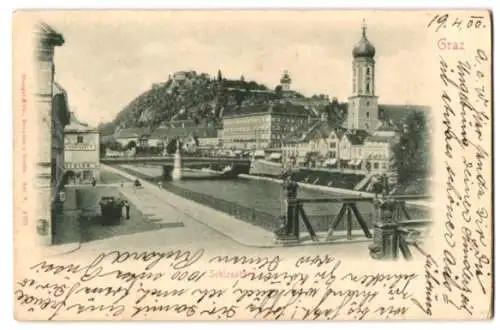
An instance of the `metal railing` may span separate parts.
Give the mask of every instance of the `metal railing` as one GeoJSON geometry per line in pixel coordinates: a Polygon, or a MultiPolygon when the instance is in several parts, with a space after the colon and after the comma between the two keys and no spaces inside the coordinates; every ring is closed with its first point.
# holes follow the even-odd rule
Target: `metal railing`
{"type": "Polygon", "coordinates": [[[212,208],[232,216],[238,219],[264,228],[268,230],[275,230],[279,225],[278,220],[279,216],[274,215],[249,207],[243,205],[218,198],[205,194],[186,189],[172,184],[167,184],[163,187],[172,193],[212,208]]]}

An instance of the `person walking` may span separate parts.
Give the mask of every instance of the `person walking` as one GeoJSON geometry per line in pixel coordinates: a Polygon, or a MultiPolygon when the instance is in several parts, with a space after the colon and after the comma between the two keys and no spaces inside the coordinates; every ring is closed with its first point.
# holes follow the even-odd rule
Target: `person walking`
{"type": "Polygon", "coordinates": [[[126,219],[129,220],[130,218],[130,206],[128,202],[129,201],[124,201],[125,210],[126,214],[126,219]]]}
{"type": "Polygon", "coordinates": [[[120,202],[121,210],[121,214],[120,219],[125,219],[126,217],[125,200],[121,200],[120,202]]]}

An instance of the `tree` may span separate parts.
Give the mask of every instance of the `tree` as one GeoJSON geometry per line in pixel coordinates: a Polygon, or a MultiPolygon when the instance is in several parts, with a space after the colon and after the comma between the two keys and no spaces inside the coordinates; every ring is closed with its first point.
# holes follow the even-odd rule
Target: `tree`
{"type": "Polygon", "coordinates": [[[347,111],[347,104],[341,103],[339,103],[337,99],[333,98],[331,102],[325,107],[325,111],[327,114],[328,120],[335,122],[339,124],[343,123],[346,117],[347,111]]]}
{"type": "Polygon", "coordinates": [[[426,117],[422,112],[414,111],[407,116],[401,128],[402,132],[399,141],[392,147],[393,155],[393,161],[392,168],[396,171],[399,184],[406,184],[415,179],[425,176],[429,173],[430,157],[429,135],[427,121],[426,117]]]}
{"type": "Polygon", "coordinates": [[[277,85],[275,88],[275,93],[277,97],[277,98],[281,98],[282,96],[283,89],[282,85],[277,85]]]}
{"type": "Polygon", "coordinates": [[[126,148],[130,150],[130,149],[138,147],[137,146],[137,145],[135,141],[129,141],[129,143],[128,143],[126,148]]]}
{"type": "MultiPolygon", "coordinates": [[[[175,138],[169,141],[171,142],[168,143],[166,148],[167,152],[167,153],[172,154],[176,152],[177,150],[177,145],[180,138],[175,138]]],[[[181,150],[182,148],[183,143],[181,142],[179,142],[181,150]]]]}

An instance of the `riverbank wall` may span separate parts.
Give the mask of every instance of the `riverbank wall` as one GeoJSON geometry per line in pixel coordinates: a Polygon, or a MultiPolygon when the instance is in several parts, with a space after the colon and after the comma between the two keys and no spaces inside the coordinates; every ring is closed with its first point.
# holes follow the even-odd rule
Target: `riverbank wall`
{"type": "MultiPolygon", "coordinates": [[[[365,192],[354,190],[332,187],[323,186],[312,184],[298,182],[299,187],[320,191],[336,193],[340,193],[352,196],[365,197],[375,197],[374,193],[365,192]]],[[[256,175],[251,175],[241,174],[237,177],[250,180],[259,180],[272,182],[279,183],[284,182],[280,179],[262,176],[256,175]]],[[[407,201],[408,204],[421,206],[426,207],[430,207],[431,205],[430,201],[422,200],[415,200],[413,201],[407,201]]]]}

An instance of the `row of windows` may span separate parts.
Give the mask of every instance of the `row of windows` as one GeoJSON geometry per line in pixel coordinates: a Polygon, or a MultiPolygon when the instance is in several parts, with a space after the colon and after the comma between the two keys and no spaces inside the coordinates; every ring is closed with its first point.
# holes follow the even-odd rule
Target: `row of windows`
{"type": "Polygon", "coordinates": [[[75,169],[90,168],[94,168],[98,167],[96,163],[65,163],[65,168],[68,169],[75,169]]]}
{"type": "Polygon", "coordinates": [[[371,166],[373,166],[373,170],[374,169],[376,170],[380,168],[381,169],[387,169],[387,163],[385,162],[380,162],[382,163],[376,162],[371,162],[371,166]]]}
{"type": "Polygon", "coordinates": [[[262,128],[262,126],[257,127],[247,126],[242,126],[240,127],[228,127],[224,129],[224,133],[231,132],[252,132],[265,131],[269,131],[270,129],[270,127],[264,128],[262,128]]]}
{"type": "Polygon", "coordinates": [[[269,123],[271,119],[270,116],[246,116],[239,118],[235,118],[225,119],[224,122],[225,125],[243,124],[256,123],[256,124],[261,123],[269,123]]]}
{"type": "Polygon", "coordinates": [[[274,123],[283,123],[281,124],[290,123],[297,123],[302,124],[306,122],[305,118],[288,116],[284,115],[285,116],[278,116],[272,117],[268,116],[264,117],[259,117],[245,116],[240,118],[236,118],[226,119],[224,121],[225,126],[234,126],[254,124],[258,125],[260,124],[273,122],[274,123]]]}

